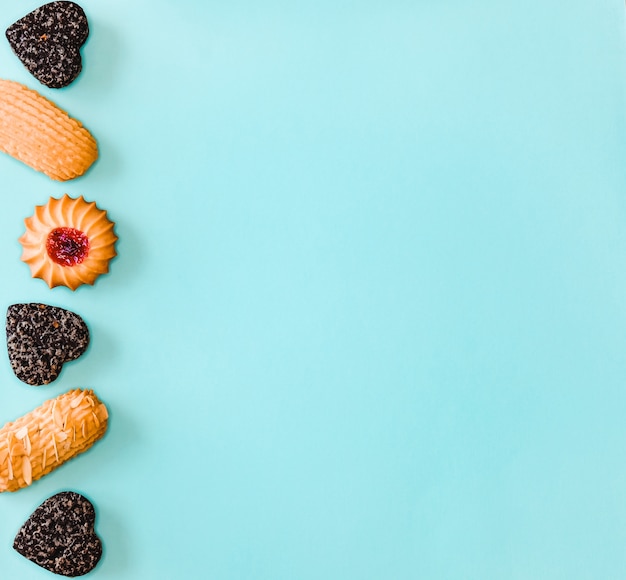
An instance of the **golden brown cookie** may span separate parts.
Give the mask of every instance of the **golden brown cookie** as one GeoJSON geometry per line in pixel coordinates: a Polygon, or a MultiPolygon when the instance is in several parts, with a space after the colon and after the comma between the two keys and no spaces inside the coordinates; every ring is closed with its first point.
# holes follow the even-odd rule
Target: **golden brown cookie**
{"type": "Polygon", "coordinates": [[[48,400],[39,407],[22,417],[5,425],[0,430],[0,492],[18,490],[28,486],[72,458],[88,449],[105,434],[108,422],[108,412],[106,407],[90,389],[74,389],[54,399],[48,400]]]}
{"type": "Polygon", "coordinates": [[[98,208],[95,202],[88,202],[81,196],[75,200],[66,194],[60,199],[50,198],[46,205],[36,206],[34,215],[25,219],[26,231],[19,240],[23,247],[21,259],[29,265],[32,276],[42,279],[52,288],[63,284],[73,290],[82,284],[93,285],[98,275],[109,272],[109,261],[116,256],[115,244],[118,239],[114,232],[114,223],[107,218],[107,212],[98,208]]]}
{"type": "Polygon", "coordinates": [[[98,157],[98,149],[96,141],[78,120],[72,118],[64,111],[38,93],[16,82],[0,79],[0,150],[12,156],[38,171],[42,172],[57,181],[65,181],[73,179],[85,173],[98,157]]]}

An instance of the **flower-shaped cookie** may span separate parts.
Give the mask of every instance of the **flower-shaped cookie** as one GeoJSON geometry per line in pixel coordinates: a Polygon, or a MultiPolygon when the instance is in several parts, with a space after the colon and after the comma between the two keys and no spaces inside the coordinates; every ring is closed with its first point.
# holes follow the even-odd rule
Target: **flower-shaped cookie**
{"type": "Polygon", "coordinates": [[[116,256],[115,244],[118,239],[113,230],[115,224],[107,218],[106,211],[98,209],[95,202],[88,202],[81,196],[75,200],[66,194],[60,199],[50,198],[46,205],[36,206],[34,215],[25,219],[26,231],[19,240],[23,248],[21,259],[29,265],[32,276],[43,279],[51,288],[64,285],[73,290],[83,284],[93,285],[98,275],[109,272],[109,261],[116,256]]]}

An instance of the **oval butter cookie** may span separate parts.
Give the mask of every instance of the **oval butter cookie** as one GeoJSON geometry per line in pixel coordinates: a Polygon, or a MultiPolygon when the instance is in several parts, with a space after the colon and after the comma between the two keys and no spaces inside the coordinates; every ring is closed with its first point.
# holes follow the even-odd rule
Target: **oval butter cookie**
{"type": "Polygon", "coordinates": [[[104,436],[107,428],[108,413],[105,405],[99,400],[91,389],[74,389],[54,399],[48,400],[39,407],[20,418],[5,425],[0,430],[0,492],[13,492],[28,486],[61,465],[66,461],[87,450],[98,440],[104,436]]]}
{"type": "Polygon", "coordinates": [[[0,150],[10,155],[36,170],[42,172],[57,181],[67,181],[83,175],[98,157],[98,148],[95,139],[79,121],[70,117],[66,112],[38,93],[16,82],[0,79],[0,150]]]}

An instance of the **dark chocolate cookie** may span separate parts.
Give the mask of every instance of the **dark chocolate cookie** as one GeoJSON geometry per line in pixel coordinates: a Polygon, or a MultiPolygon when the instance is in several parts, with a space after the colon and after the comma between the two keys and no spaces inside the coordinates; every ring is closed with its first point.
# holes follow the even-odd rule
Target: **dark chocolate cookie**
{"type": "Polygon", "coordinates": [[[63,1],[55,1],[44,5],[31,12],[10,26],[6,31],[6,36],[12,49],[28,70],[43,84],[51,88],[59,88],[67,86],[78,76],[82,69],[82,62],[80,48],[85,42],[89,33],[88,21],[82,8],[73,2],[63,1]]]}
{"type": "Polygon", "coordinates": [[[7,309],[6,328],[8,356],[13,370],[18,378],[29,385],[37,386],[47,384],[55,380],[61,371],[63,364],[76,359],[84,353],[89,343],[89,331],[83,319],[73,312],[60,308],[37,303],[13,304],[7,309]]]}
{"type": "Polygon", "coordinates": [[[98,563],[102,555],[102,543],[94,531],[95,513],[93,505],[83,496],[74,492],[61,492],[51,497],[38,507],[21,528],[15,538],[13,546],[22,556],[51,572],[61,575],[71,577],[81,576],[91,571],[98,563]]]}

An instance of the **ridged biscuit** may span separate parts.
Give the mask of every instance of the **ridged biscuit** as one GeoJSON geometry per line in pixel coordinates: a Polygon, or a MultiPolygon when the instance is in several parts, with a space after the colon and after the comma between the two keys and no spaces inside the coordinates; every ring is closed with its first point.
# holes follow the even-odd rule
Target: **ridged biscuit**
{"type": "Polygon", "coordinates": [[[66,461],[87,450],[106,433],[108,421],[108,412],[105,406],[90,389],[74,389],[54,399],[48,400],[39,407],[15,421],[7,423],[0,431],[0,492],[9,491],[13,492],[28,486],[61,465],[66,461]]]}
{"type": "Polygon", "coordinates": [[[25,220],[26,232],[18,239],[23,248],[21,259],[29,265],[32,276],[43,279],[51,288],[62,285],[74,290],[82,284],[93,285],[99,276],[109,271],[109,263],[116,255],[115,244],[118,239],[114,232],[115,223],[108,219],[106,211],[98,208],[95,202],[87,202],[82,196],[73,199],[66,194],[60,199],[50,198],[45,205],[36,206],[34,214],[25,220]]]}
{"type": "Polygon", "coordinates": [[[36,170],[42,172],[57,181],[67,181],[83,175],[98,157],[98,148],[95,139],[79,121],[72,118],[56,105],[35,91],[13,81],[0,79],[0,150],[10,155],[36,170]]]}

